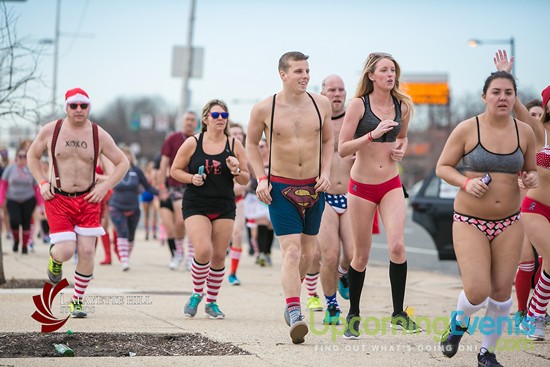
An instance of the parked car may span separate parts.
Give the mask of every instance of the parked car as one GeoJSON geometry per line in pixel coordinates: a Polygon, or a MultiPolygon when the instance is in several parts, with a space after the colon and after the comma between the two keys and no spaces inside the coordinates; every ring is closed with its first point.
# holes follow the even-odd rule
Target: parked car
{"type": "Polygon", "coordinates": [[[452,235],[453,209],[454,199],[459,191],[458,187],[452,186],[439,178],[433,170],[424,180],[419,190],[412,196],[410,202],[413,210],[413,214],[412,218],[414,222],[425,228],[432,238],[436,246],[440,260],[456,260],[453,245],[452,235]]]}

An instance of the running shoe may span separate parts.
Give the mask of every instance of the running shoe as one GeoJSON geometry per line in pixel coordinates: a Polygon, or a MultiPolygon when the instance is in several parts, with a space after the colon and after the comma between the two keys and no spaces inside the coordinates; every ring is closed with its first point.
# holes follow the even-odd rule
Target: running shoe
{"type": "Polygon", "coordinates": [[[48,277],[52,283],[56,284],[60,282],[62,278],[62,266],[63,264],[54,260],[50,254],[49,263],[47,269],[47,273],[48,277]]]}
{"type": "Polygon", "coordinates": [[[183,255],[179,254],[175,254],[172,258],[169,264],[170,269],[172,270],[176,270],[179,266],[183,260],[183,255]]]}
{"type": "Polygon", "coordinates": [[[203,295],[198,293],[193,293],[186,304],[185,303],[184,309],[183,311],[185,315],[189,317],[193,317],[196,315],[198,306],[202,299],[203,295]]]}
{"type": "Polygon", "coordinates": [[[69,311],[73,318],[85,318],[87,315],[87,313],[83,311],[83,305],[81,301],[79,300],[73,299],[69,304],[69,311]]]}
{"type": "Polygon", "coordinates": [[[311,311],[320,312],[324,311],[323,310],[323,307],[319,298],[317,295],[316,295],[308,298],[306,305],[307,309],[311,311]]]}
{"type": "Polygon", "coordinates": [[[240,285],[241,283],[240,281],[235,274],[230,274],[228,279],[230,284],[236,286],[240,285]]]}
{"type": "Polygon", "coordinates": [[[325,312],[325,316],[323,320],[323,324],[326,325],[339,325],[339,320],[341,313],[341,312],[337,305],[332,304],[327,306],[327,308],[325,312]]]}
{"type": "Polygon", "coordinates": [[[341,295],[345,300],[349,300],[349,287],[347,274],[346,274],[341,277],[340,278],[338,282],[338,290],[341,295]]]}
{"type": "Polygon", "coordinates": [[[207,303],[205,306],[205,313],[207,318],[214,319],[222,319],[226,316],[225,315],[219,308],[219,306],[214,302],[210,302],[212,303],[207,303]]]}
{"type": "Polygon", "coordinates": [[[124,271],[128,271],[130,268],[129,263],[127,262],[123,262],[121,265],[122,270],[124,271]]]}
{"type": "Polygon", "coordinates": [[[446,357],[451,358],[458,352],[460,340],[467,331],[467,327],[460,326],[453,321],[449,325],[446,331],[441,335],[440,344],[442,352],[446,357]],[[452,329],[454,325],[454,330],[452,329]]]}
{"type": "Polygon", "coordinates": [[[294,320],[291,324],[289,333],[293,344],[300,344],[305,342],[305,336],[309,332],[308,327],[305,321],[303,321],[304,317],[305,316],[301,315],[294,320]]]}
{"type": "Polygon", "coordinates": [[[351,340],[355,340],[359,339],[360,335],[360,331],[359,329],[360,323],[360,319],[359,315],[351,315],[353,314],[346,316],[346,328],[343,336],[345,340],[346,339],[351,340]]]}
{"type": "Polygon", "coordinates": [[[265,256],[266,266],[272,267],[270,266],[272,266],[272,262],[270,254],[266,254],[265,256]]]}
{"type": "Polygon", "coordinates": [[[393,329],[400,330],[404,330],[404,332],[408,334],[422,332],[422,328],[417,325],[409,316],[405,311],[391,317],[391,321],[389,326],[393,329]]]}
{"type": "Polygon", "coordinates": [[[261,266],[261,267],[265,267],[267,263],[266,255],[264,253],[260,253],[257,259],[257,264],[261,266]]]}
{"type": "Polygon", "coordinates": [[[284,309],[284,319],[286,324],[290,327],[290,316],[289,311],[287,306],[285,306],[284,309]]]}
{"type": "Polygon", "coordinates": [[[526,333],[527,338],[535,340],[545,340],[545,316],[539,316],[533,317],[529,316],[525,316],[522,321],[520,325],[520,329],[525,335],[526,333]]]}
{"type": "Polygon", "coordinates": [[[478,357],[478,367],[503,367],[496,359],[496,355],[486,350],[483,354],[479,353],[477,359],[478,357]]]}
{"type": "Polygon", "coordinates": [[[517,311],[514,316],[515,326],[518,327],[519,327],[521,323],[525,316],[526,316],[527,312],[526,310],[519,310],[521,311],[517,311]]]}

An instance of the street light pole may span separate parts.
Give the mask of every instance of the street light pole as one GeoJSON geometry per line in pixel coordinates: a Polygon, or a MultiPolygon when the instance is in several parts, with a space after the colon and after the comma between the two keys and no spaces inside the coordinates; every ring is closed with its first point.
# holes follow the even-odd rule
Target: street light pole
{"type": "MultiPolygon", "coordinates": [[[[513,36],[509,39],[486,40],[472,39],[468,40],[468,45],[471,47],[477,47],[478,45],[487,44],[510,44],[510,50],[511,54],[510,56],[515,58],[516,53],[515,52],[515,40],[513,36]]],[[[516,62],[515,59],[513,64],[512,65],[512,69],[511,71],[515,78],[517,76],[515,72],[516,66],[516,62]]]]}
{"type": "Polygon", "coordinates": [[[56,17],[55,33],[54,42],[54,48],[53,71],[52,94],[51,107],[51,111],[52,117],[55,117],[56,109],[57,80],[58,68],[58,57],[59,47],[60,25],[60,16],[61,0],[57,0],[56,17]]]}
{"type": "Polygon", "coordinates": [[[184,70],[182,88],[180,107],[180,112],[178,115],[178,119],[176,122],[176,131],[179,122],[183,116],[183,114],[187,111],[190,98],[189,97],[189,80],[191,77],[192,72],[193,52],[193,45],[192,45],[194,25],[195,15],[195,8],[196,0],[191,0],[190,5],[189,19],[187,37],[187,42],[188,52],[184,52],[184,70]]]}

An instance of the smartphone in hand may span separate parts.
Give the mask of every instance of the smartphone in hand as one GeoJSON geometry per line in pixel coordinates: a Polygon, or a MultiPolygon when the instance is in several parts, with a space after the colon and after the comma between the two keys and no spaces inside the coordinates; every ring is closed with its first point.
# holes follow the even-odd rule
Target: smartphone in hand
{"type": "Polygon", "coordinates": [[[484,184],[489,185],[492,180],[492,179],[489,173],[485,173],[485,175],[480,179],[484,184]]]}
{"type": "Polygon", "coordinates": [[[198,174],[202,176],[204,173],[204,165],[201,165],[198,169],[198,174]]]}

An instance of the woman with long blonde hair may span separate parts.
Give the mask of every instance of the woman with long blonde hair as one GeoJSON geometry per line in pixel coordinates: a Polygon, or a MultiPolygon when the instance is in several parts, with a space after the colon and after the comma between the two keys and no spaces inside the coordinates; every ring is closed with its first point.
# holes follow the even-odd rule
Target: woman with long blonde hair
{"type": "Polygon", "coordinates": [[[354,98],[349,103],[340,133],[338,150],[341,158],[355,154],[355,161],[352,167],[349,186],[348,207],[351,216],[353,243],[353,256],[348,272],[350,307],[347,319],[348,327],[344,337],[348,339],[355,339],[359,337],[359,323],[360,299],[372,242],[372,224],[377,208],[386,230],[390,260],[389,273],[392,292],[393,308],[390,326],[411,333],[420,332],[421,328],[414,323],[403,309],[407,271],[407,265],[404,242],[405,211],[406,207],[404,194],[399,175],[398,164],[402,159],[407,147],[407,131],[413,112],[413,104],[411,98],[400,89],[400,66],[390,54],[376,52],[370,54],[365,63],[354,98]]]}

